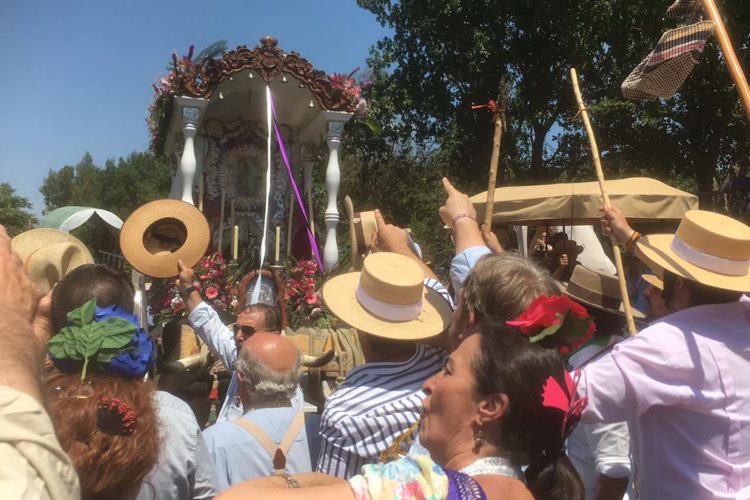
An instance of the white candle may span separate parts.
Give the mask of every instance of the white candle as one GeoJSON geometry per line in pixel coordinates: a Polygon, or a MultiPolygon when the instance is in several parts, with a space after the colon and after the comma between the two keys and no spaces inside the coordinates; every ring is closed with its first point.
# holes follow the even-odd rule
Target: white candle
{"type": "Polygon", "coordinates": [[[233,260],[237,260],[238,258],[238,242],[239,228],[236,224],[233,227],[233,233],[232,252],[233,260]]]}
{"type": "Polygon", "coordinates": [[[280,260],[280,241],[281,235],[280,230],[280,226],[277,226],[275,232],[276,237],[275,240],[275,264],[278,264],[280,260]]]}

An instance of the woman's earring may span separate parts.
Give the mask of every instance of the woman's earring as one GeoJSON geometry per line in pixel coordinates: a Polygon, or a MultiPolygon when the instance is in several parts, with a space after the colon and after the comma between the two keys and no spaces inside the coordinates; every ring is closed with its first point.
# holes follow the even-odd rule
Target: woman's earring
{"type": "Polygon", "coordinates": [[[484,430],[480,427],[474,431],[474,446],[477,450],[481,449],[481,448],[485,442],[486,437],[485,434],[484,430]]]}

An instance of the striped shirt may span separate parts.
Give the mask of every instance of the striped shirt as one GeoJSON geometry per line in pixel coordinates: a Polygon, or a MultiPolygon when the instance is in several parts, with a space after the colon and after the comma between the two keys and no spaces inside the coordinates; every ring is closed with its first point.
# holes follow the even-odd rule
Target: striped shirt
{"type": "MultiPolygon", "coordinates": [[[[339,478],[348,479],[358,473],[363,465],[379,462],[379,454],[388,448],[394,440],[408,430],[421,416],[424,394],[420,387],[430,377],[441,370],[447,359],[447,354],[438,348],[417,343],[415,354],[406,362],[379,362],[367,363],[350,371],[345,380],[333,394],[327,399],[320,423],[321,447],[316,470],[339,478]]],[[[450,295],[443,285],[434,280],[427,279],[424,284],[438,292],[453,306],[450,295]]]]}
{"type": "Polygon", "coordinates": [[[364,464],[378,463],[380,453],[389,447],[394,440],[408,430],[421,416],[424,394],[421,389],[423,383],[442,368],[448,356],[442,350],[422,344],[417,344],[416,354],[406,362],[380,362],[368,363],[350,371],[342,385],[327,399],[320,425],[322,444],[316,471],[345,479],[357,474],[364,464]]]}

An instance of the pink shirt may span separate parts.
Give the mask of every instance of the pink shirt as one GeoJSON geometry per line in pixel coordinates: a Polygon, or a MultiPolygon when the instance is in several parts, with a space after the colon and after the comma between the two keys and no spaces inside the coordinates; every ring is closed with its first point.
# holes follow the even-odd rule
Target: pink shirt
{"type": "Polygon", "coordinates": [[[646,499],[723,499],[750,498],[750,299],[743,297],[739,302],[695,307],[674,313],[653,324],[634,337],[616,345],[610,353],[583,368],[578,392],[590,399],[583,416],[584,423],[627,421],[630,429],[637,495],[646,499]]]}

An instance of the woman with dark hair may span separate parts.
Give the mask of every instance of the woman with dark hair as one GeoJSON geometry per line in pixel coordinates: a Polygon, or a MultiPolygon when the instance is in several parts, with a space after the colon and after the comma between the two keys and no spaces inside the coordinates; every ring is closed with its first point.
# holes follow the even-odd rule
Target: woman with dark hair
{"type": "Polygon", "coordinates": [[[361,475],[351,478],[348,482],[320,474],[269,477],[247,482],[226,491],[221,498],[248,498],[252,496],[276,498],[300,498],[303,493],[294,489],[304,487],[304,496],[311,498],[357,499],[414,497],[436,499],[583,499],[583,486],[564,450],[565,439],[576,423],[581,402],[572,400],[574,388],[557,352],[529,342],[529,338],[518,330],[483,321],[478,327],[477,334],[469,336],[451,356],[445,368],[425,383],[424,413],[420,428],[420,441],[432,456],[409,456],[384,464],[363,466],[361,475]]]}

